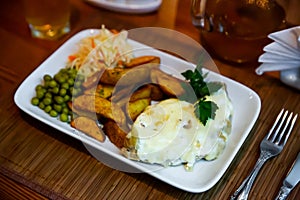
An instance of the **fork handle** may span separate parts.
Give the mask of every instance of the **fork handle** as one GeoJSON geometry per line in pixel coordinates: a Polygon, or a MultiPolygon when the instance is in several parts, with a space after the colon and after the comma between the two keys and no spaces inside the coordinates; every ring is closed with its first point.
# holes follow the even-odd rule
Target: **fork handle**
{"type": "Polygon", "coordinates": [[[264,164],[270,157],[270,155],[268,154],[262,153],[259,158],[250,174],[249,175],[243,182],[240,186],[235,192],[232,196],[231,199],[232,200],[238,199],[239,200],[245,200],[247,199],[253,184],[259,172],[264,164]]]}

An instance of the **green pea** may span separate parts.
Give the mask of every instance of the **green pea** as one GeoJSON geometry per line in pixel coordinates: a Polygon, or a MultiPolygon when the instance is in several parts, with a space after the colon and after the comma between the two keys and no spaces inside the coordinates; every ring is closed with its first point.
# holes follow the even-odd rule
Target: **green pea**
{"type": "Polygon", "coordinates": [[[74,79],[68,79],[67,81],[70,86],[73,86],[74,84],[74,79]]]}
{"type": "Polygon", "coordinates": [[[85,79],[84,75],[80,74],[77,75],[77,80],[81,82],[83,82],[85,79]]]}
{"type": "Polygon", "coordinates": [[[68,76],[71,76],[69,77],[75,80],[77,78],[77,74],[76,73],[72,73],[68,76]]]}
{"type": "Polygon", "coordinates": [[[62,111],[62,106],[58,104],[54,104],[53,106],[54,110],[55,110],[59,113],[63,112],[62,111]]]}
{"type": "Polygon", "coordinates": [[[50,98],[44,98],[43,101],[44,105],[48,105],[52,104],[52,99],[50,98]]]}
{"type": "Polygon", "coordinates": [[[70,94],[72,94],[74,89],[74,87],[72,85],[69,89],[70,94]]]}
{"type": "Polygon", "coordinates": [[[53,110],[52,109],[49,113],[50,116],[53,117],[57,117],[58,115],[57,111],[53,110]]]}
{"type": "Polygon", "coordinates": [[[42,102],[40,102],[38,106],[39,106],[40,109],[44,109],[45,107],[44,103],[42,102]]]}
{"type": "Polygon", "coordinates": [[[53,78],[54,80],[58,81],[58,80],[60,76],[58,72],[57,74],[55,74],[53,78]]]}
{"type": "Polygon", "coordinates": [[[56,74],[55,77],[54,77],[57,82],[61,84],[65,82],[66,82],[67,78],[66,80],[61,74],[56,74]]]}
{"type": "Polygon", "coordinates": [[[35,97],[34,96],[31,100],[32,105],[38,106],[37,105],[39,104],[39,98],[35,97]]]}
{"type": "Polygon", "coordinates": [[[66,79],[66,80],[70,78],[69,74],[67,73],[65,73],[61,75],[66,79]]]}
{"type": "Polygon", "coordinates": [[[35,88],[36,91],[42,90],[44,87],[43,86],[39,84],[39,86],[38,84],[35,88]]]}
{"type": "Polygon", "coordinates": [[[42,88],[41,90],[44,94],[48,91],[47,90],[46,88],[42,88]]]}
{"type": "Polygon", "coordinates": [[[45,74],[47,75],[44,75],[43,79],[44,81],[48,81],[52,80],[52,78],[49,74],[45,74]]]}
{"type": "Polygon", "coordinates": [[[50,80],[48,84],[49,86],[49,87],[53,88],[57,86],[57,82],[54,80],[50,80]]]}
{"type": "Polygon", "coordinates": [[[44,88],[47,89],[49,88],[49,85],[50,81],[44,81],[44,88]]]}
{"type": "Polygon", "coordinates": [[[68,70],[68,74],[72,74],[77,73],[77,70],[74,68],[69,68],[68,70]]]}
{"type": "Polygon", "coordinates": [[[61,84],[65,82],[67,82],[68,79],[67,78],[62,76],[59,80],[60,85],[61,84]]]}
{"type": "Polygon", "coordinates": [[[63,97],[59,96],[55,96],[54,99],[56,103],[61,104],[65,101],[64,100],[63,97]]]}
{"type": "Polygon", "coordinates": [[[64,102],[67,102],[71,100],[71,97],[68,95],[66,95],[62,98],[64,98],[64,102]]]}
{"type": "Polygon", "coordinates": [[[51,92],[55,94],[58,94],[59,92],[59,87],[55,87],[53,88],[52,88],[51,92]]]}
{"type": "Polygon", "coordinates": [[[45,98],[52,98],[52,96],[53,96],[51,92],[47,92],[45,95],[45,98]]]}
{"type": "Polygon", "coordinates": [[[69,111],[68,107],[64,107],[63,109],[62,107],[62,113],[68,114],[69,112],[69,111]]]}
{"type": "Polygon", "coordinates": [[[44,109],[45,112],[49,113],[52,109],[51,105],[47,105],[44,109]]]}
{"type": "Polygon", "coordinates": [[[61,84],[61,88],[63,88],[67,90],[69,89],[69,84],[66,82],[65,82],[61,84]]]}
{"type": "Polygon", "coordinates": [[[65,88],[61,88],[59,92],[60,97],[61,96],[65,96],[67,94],[67,90],[65,88]]]}
{"type": "Polygon", "coordinates": [[[77,96],[83,91],[79,88],[74,88],[72,91],[72,96],[77,96]]]}
{"type": "Polygon", "coordinates": [[[68,107],[68,104],[65,102],[64,102],[61,104],[62,108],[68,107]]]}
{"type": "Polygon", "coordinates": [[[45,93],[44,94],[43,90],[39,90],[37,91],[36,92],[36,97],[40,99],[42,99],[43,98],[45,93]]]}
{"type": "Polygon", "coordinates": [[[68,72],[68,69],[65,68],[61,68],[63,69],[60,69],[58,73],[63,73],[61,74],[66,73],[68,72]]]}
{"type": "Polygon", "coordinates": [[[74,84],[75,89],[76,88],[80,88],[82,84],[82,83],[83,82],[76,80],[74,84]]]}
{"type": "Polygon", "coordinates": [[[63,112],[60,116],[60,120],[63,122],[68,122],[68,115],[64,113],[63,112]]]}

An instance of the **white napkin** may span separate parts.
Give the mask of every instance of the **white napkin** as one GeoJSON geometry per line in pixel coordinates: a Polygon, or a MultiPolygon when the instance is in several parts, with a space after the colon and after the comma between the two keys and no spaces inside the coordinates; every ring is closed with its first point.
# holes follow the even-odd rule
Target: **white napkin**
{"type": "Polygon", "coordinates": [[[300,68],[300,26],[295,27],[276,32],[269,34],[268,37],[274,41],[268,45],[263,48],[265,52],[259,57],[258,61],[262,64],[256,69],[256,73],[261,76],[264,72],[271,71],[279,71],[296,68],[300,68]]]}

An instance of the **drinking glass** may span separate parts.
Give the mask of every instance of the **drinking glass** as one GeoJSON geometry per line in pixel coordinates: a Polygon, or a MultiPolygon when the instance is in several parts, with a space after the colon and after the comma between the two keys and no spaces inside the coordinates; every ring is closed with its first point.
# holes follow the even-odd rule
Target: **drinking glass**
{"type": "Polygon", "coordinates": [[[23,0],[23,4],[26,21],[28,22],[31,33],[33,37],[45,39],[51,39],[51,40],[59,38],[70,31],[70,5],[68,0],[23,0]]]}

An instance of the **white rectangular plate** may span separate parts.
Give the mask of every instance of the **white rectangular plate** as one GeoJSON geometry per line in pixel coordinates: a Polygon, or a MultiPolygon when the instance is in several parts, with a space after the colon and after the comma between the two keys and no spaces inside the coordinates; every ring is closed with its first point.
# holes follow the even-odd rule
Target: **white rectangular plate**
{"type": "MultiPolygon", "coordinates": [[[[15,93],[14,100],[18,107],[33,117],[53,127],[70,136],[82,141],[88,148],[93,155],[97,152],[106,155],[107,159],[120,165],[125,165],[147,173],[167,183],[186,191],[198,193],[208,190],[216,184],[225,172],[232,161],[248,135],[259,115],[261,106],[260,98],[254,91],[235,81],[213,72],[209,72],[209,78],[224,82],[227,86],[228,93],[229,97],[232,101],[234,110],[232,126],[232,132],[229,138],[226,148],[219,158],[213,161],[201,161],[196,164],[192,172],[185,171],[183,166],[170,167],[157,170],[153,170],[158,166],[144,164],[130,160],[121,155],[119,150],[107,139],[103,144],[75,130],[68,124],[51,117],[43,111],[31,104],[30,100],[35,94],[35,86],[41,83],[45,73],[52,75],[58,72],[60,68],[64,68],[69,55],[77,51],[77,44],[81,39],[92,35],[99,32],[95,29],[89,29],[80,32],[75,35],[65,43],[47,59],[34,71],[26,78],[15,93]]],[[[162,64],[174,67],[182,72],[195,66],[194,65],[173,56],[151,48],[147,47],[147,54],[160,56],[162,64]]],[[[146,47],[146,46],[133,40],[129,40],[133,47],[146,47]]],[[[137,52],[138,56],[143,52],[137,52]]]]}

